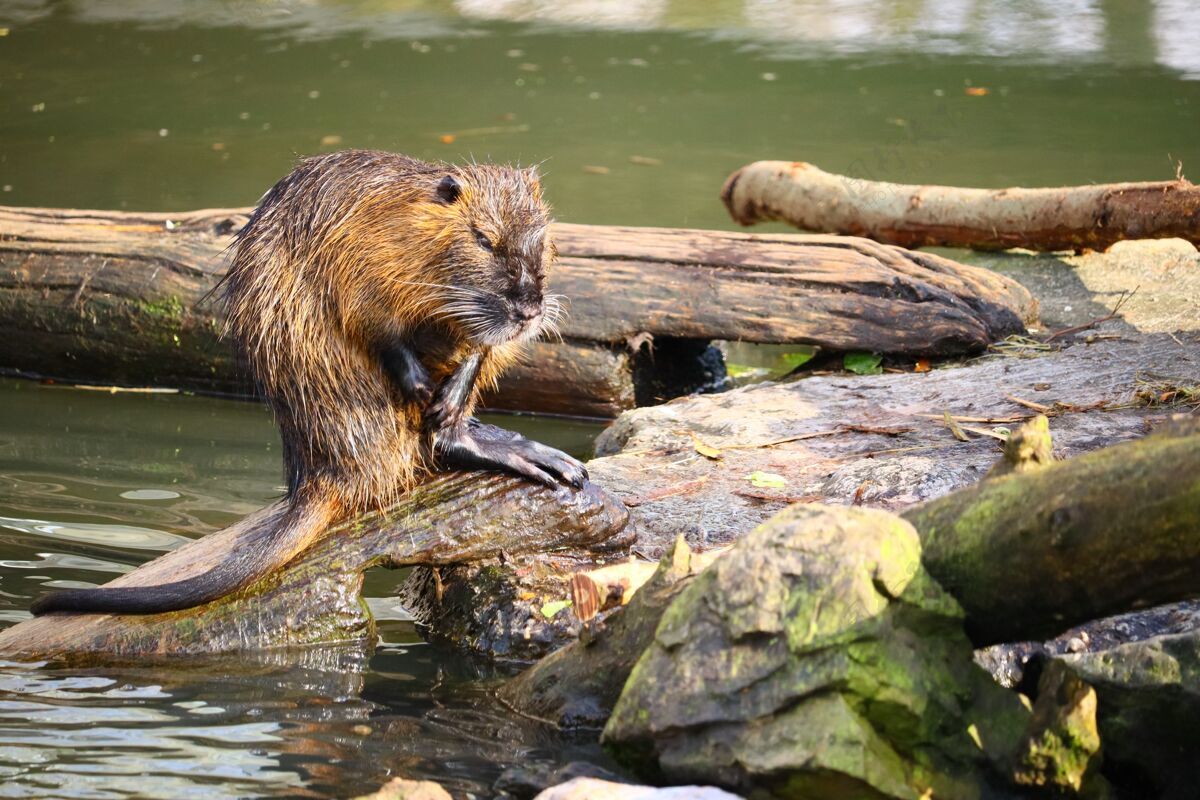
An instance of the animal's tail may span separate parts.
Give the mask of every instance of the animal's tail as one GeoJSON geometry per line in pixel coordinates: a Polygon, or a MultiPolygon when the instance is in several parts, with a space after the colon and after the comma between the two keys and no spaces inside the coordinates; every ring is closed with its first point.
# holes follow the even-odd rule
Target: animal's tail
{"type": "Polygon", "coordinates": [[[279,519],[270,537],[260,549],[231,555],[208,572],[179,581],[148,586],[61,590],[40,597],[30,607],[34,616],[54,612],[76,612],[142,614],[165,612],[189,608],[213,601],[249,584],[286,564],[320,537],[334,519],[338,507],[329,498],[297,497],[279,519]]]}

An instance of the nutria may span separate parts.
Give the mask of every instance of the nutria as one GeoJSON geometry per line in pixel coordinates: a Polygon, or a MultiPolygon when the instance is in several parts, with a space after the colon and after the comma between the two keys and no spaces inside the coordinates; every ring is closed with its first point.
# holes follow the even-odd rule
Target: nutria
{"type": "Polygon", "coordinates": [[[582,464],[564,453],[471,419],[480,385],[491,385],[524,343],[552,323],[558,304],[543,293],[544,272],[555,251],[547,238],[548,212],[534,171],[488,164],[456,166],[423,162],[401,155],[369,151],[348,151],[306,159],[265,195],[232,246],[231,265],[220,286],[228,311],[227,334],[245,359],[262,395],[272,408],[282,437],[288,505],[265,552],[231,559],[203,575],[159,586],[65,590],[45,595],[32,605],[35,615],[53,611],[151,613],[191,607],[219,598],[282,566],[319,537],[335,521],[365,510],[385,507],[437,465],[508,470],[552,486],[562,481],[578,488],[588,476],[582,464]]]}

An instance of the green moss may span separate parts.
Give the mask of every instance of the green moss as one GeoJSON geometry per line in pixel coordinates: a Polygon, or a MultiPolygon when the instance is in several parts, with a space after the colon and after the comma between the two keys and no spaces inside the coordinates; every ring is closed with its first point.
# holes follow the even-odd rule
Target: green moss
{"type": "Polygon", "coordinates": [[[142,314],[155,320],[178,323],[182,322],[184,315],[184,306],[180,298],[173,295],[158,301],[150,301],[139,299],[134,302],[142,314]]]}

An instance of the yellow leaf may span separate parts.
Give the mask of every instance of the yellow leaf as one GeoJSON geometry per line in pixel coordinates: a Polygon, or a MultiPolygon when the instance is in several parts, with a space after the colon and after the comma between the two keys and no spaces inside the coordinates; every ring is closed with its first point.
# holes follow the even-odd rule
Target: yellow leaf
{"type": "Polygon", "coordinates": [[[690,431],[688,435],[693,439],[694,449],[700,454],[710,459],[719,459],[723,457],[721,451],[711,446],[706,444],[690,431]]]}

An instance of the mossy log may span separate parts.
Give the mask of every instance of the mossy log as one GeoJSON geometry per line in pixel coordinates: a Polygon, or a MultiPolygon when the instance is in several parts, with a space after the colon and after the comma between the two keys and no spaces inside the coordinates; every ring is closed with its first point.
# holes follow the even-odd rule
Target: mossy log
{"type": "MultiPolygon", "coordinates": [[[[551,280],[553,290],[571,299],[560,342],[536,344],[525,364],[508,372],[490,407],[611,417],[626,408],[660,401],[723,378],[723,368],[704,347],[712,339],[814,344],[829,348],[934,356],[976,351],[1022,327],[1036,315],[1034,299],[1019,284],[986,270],[857,239],[558,224],[553,231],[561,259],[551,280]],[[648,338],[654,348],[629,347],[648,338]]],[[[158,386],[249,394],[250,387],[219,336],[222,320],[218,302],[204,300],[224,271],[223,252],[246,219],[248,208],[171,214],[0,208],[0,368],[82,382],[158,386]]]]}
{"type": "Polygon", "coordinates": [[[983,189],[881,182],[828,173],[807,162],[761,161],[744,166],[729,176],[720,195],[733,219],[746,226],[761,221],[781,220],[804,230],[854,235],[904,247],[947,246],[992,250],[1018,247],[1041,251],[1103,249],[1122,239],[1179,237],[1200,245],[1200,188],[1186,180],[1106,184],[1068,187],[983,189]]]}
{"type": "MultiPolygon", "coordinates": [[[[974,644],[1044,638],[1078,622],[1137,607],[1200,595],[1200,423],[1179,424],[1146,438],[1049,464],[1044,461],[1050,449],[1046,417],[1038,417],[1012,434],[1003,458],[981,482],[912,508],[903,514],[921,538],[920,564],[962,605],[967,631],[974,644]]],[[[566,727],[597,725],[609,711],[635,662],[651,639],[665,608],[706,561],[688,551],[681,538],[665,556],[656,575],[624,606],[605,616],[599,630],[545,658],[500,689],[500,696],[515,709],[566,727]]],[[[892,564],[895,569],[914,569],[914,564],[892,564]]]]}
{"type": "MultiPolygon", "coordinates": [[[[619,546],[628,516],[622,505],[593,483],[577,492],[564,488],[554,491],[507,475],[451,472],[423,483],[386,511],[367,514],[340,525],[284,569],[218,601],[188,610],[152,615],[53,614],[29,620],[0,632],[0,659],[131,659],[159,655],[201,654],[372,638],[374,623],[360,594],[364,570],[379,566],[433,565],[494,558],[504,553],[545,552],[563,548],[581,550],[619,546]]],[[[256,548],[284,507],[276,502],[222,531],[198,539],[110,582],[112,586],[150,585],[188,577],[256,548]]]]}
{"type": "Polygon", "coordinates": [[[906,510],[903,515],[921,534],[924,566],[964,606],[969,634],[976,645],[1049,638],[1080,622],[1200,595],[1200,423],[1193,419],[1146,438],[1044,466],[1013,470],[906,510]]]}

